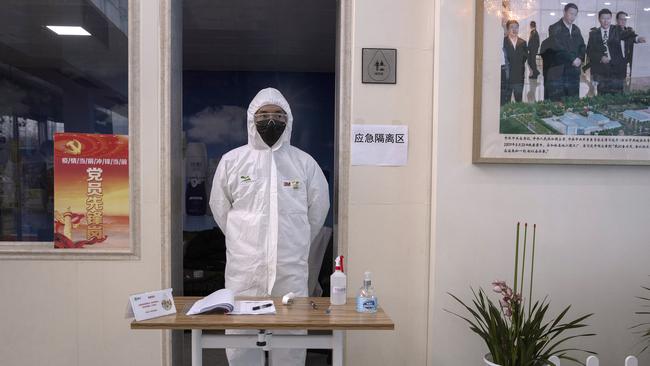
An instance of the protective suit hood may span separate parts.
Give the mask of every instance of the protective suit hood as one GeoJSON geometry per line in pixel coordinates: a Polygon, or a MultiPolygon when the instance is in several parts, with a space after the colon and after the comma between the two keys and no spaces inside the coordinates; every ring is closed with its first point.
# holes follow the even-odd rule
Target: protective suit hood
{"type": "Polygon", "coordinates": [[[254,115],[260,108],[266,105],[275,105],[280,107],[286,112],[288,117],[287,124],[282,136],[275,145],[273,145],[272,149],[277,149],[284,145],[290,145],[293,117],[289,104],[281,92],[273,88],[261,89],[253,99],[250,104],[247,113],[248,144],[255,149],[268,149],[269,147],[262,139],[257,130],[254,121],[254,115]]]}

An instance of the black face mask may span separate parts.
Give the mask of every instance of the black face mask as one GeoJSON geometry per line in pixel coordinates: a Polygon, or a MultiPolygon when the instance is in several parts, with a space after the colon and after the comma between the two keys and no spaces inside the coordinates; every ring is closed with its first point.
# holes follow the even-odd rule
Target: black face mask
{"type": "Polygon", "coordinates": [[[262,139],[266,144],[270,147],[274,146],[281,137],[283,133],[286,128],[286,124],[270,119],[266,120],[260,121],[255,121],[256,128],[262,139]]]}

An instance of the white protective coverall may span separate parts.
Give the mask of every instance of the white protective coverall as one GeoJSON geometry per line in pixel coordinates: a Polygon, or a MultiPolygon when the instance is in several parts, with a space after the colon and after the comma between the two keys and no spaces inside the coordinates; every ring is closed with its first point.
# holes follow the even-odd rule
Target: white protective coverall
{"type": "MultiPolygon", "coordinates": [[[[235,149],[223,155],[215,173],[210,200],[210,207],[217,223],[226,236],[227,263],[225,271],[225,286],[237,295],[252,296],[282,296],[291,291],[298,296],[308,296],[308,257],[311,242],[321,229],[329,209],[329,199],[328,184],[320,167],[311,156],[290,144],[293,118],[289,104],[277,89],[269,88],[260,91],[250,104],[247,114],[248,144],[235,149]],[[266,105],[280,106],[289,115],[286,128],[277,143],[270,147],[261,139],[254,122],[254,115],[258,109],[266,105]]],[[[271,349],[271,365],[280,366],[305,365],[305,349],[271,349]]],[[[261,365],[262,351],[257,349],[226,349],[230,366],[246,366],[261,365]]],[[[233,330],[227,333],[247,333],[233,330]]]]}

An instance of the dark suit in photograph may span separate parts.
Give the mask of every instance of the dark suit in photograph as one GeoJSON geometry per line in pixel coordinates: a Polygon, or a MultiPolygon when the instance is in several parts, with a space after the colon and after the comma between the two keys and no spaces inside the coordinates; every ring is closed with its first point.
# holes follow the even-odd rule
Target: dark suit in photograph
{"type": "Polygon", "coordinates": [[[501,70],[500,97],[500,105],[502,106],[509,102],[509,98],[511,98],[512,92],[509,85],[510,71],[510,67],[507,60],[505,47],[503,44],[500,51],[502,56],[501,70]]]}
{"type": "Polygon", "coordinates": [[[626,77],[627,68],[627,64],[621,43],[630,40],[634,41],[636,34],[632,30],[613,25],[609,29],[605,30],[600,27],[592,29],[589,34],[587,49],[592,78],[597,84],[598,94],[603,94],[622,93],[624,88],[624,81],[626,77]],[[608,63],[602,63],[601,60],[605,55],[611,59],[608,63]]]}
{"type": "Polygon", "coordinates": [[[542,58],[542,70],[544,90],[544,100],[556,100],[561,98],[560,92],[561,90],[563,94],[563,90],[559,88],[553,88],[551,81],[554,80],[560,80],[562,77],[564,66],[561,61],[557,56],[556,48],[554,44],[554,40],[550,38],[546,38],[541,44],[540,51],[540,55],[542,58]],[[557,95],[553,95],[550,93],[557,93],[557,95]]]}
{"type": "Polygon", "coordinates": [[[579,27],[574,24],[570,25],[571,29],[565,25],[563,19],[561,19],[549,27],[549,38],[551,39],[552,51],[557,69],[561,68],[561,74],[556,72],[548,76],[553,77],[544,83],[550,88],[548,94],[552,100],[559,100],[565,97],[579,97],[580,67],[575,67],[572,63],[577,57],[584,63],[585,58],[586,46],[579,27]]]}
{"type": "MultiPolygon", "coordinates": [[[[636,37],[632,38],[632,37],[624,40],[624,55],[626,63],[626,66],[629,65],[629,75],[631,78],[632,70],[632,63],[633,59],[634,47],[635,43],[637,43],[636,37]]],[[[628,32],[635,33],[633,28],[629,27],[621,27],[624,31],[628,32]]],[[[626,68],[626,77],[627,75],[627,66],[626,68]]]]}
{"type": "Polygon", "coordinates": [[[510,38],[506,36],[504,39],[504,45],[505,55],[509,69],[509,91],[507,95],[507,101],[510,101],[512,93],[514,95],[515,101],[520,102],[522,101],[522,97],[524,85],[524,78],[526,61],[528,57],[528,48],[525,41],[518,37],[514,45],[510,38]]]}
{"type": "Polygon", "coordinates": [[[540,40],[538,32],[534,28],[530,33],[528,41],[528,47],[529,51],[528,62],[531,72],[530,78],[535,78],[539,75],[539,71],[537,67],[536,57],[539,51],[540,44],[540,40]]]}

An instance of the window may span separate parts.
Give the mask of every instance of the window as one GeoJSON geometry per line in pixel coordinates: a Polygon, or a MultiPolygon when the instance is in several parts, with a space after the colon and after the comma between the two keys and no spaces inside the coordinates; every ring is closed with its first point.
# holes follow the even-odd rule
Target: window
{"type": "Polygon", "coordinates": [[[128,0],[71,0],[63,1],[12,0],[0,2],[0,247],[18,242],[41,242],[44,248],[52,248],[54,233],[53,165],[54,135],[62,132],[71,133],[129,135],[129,83],[128,0]]]}

